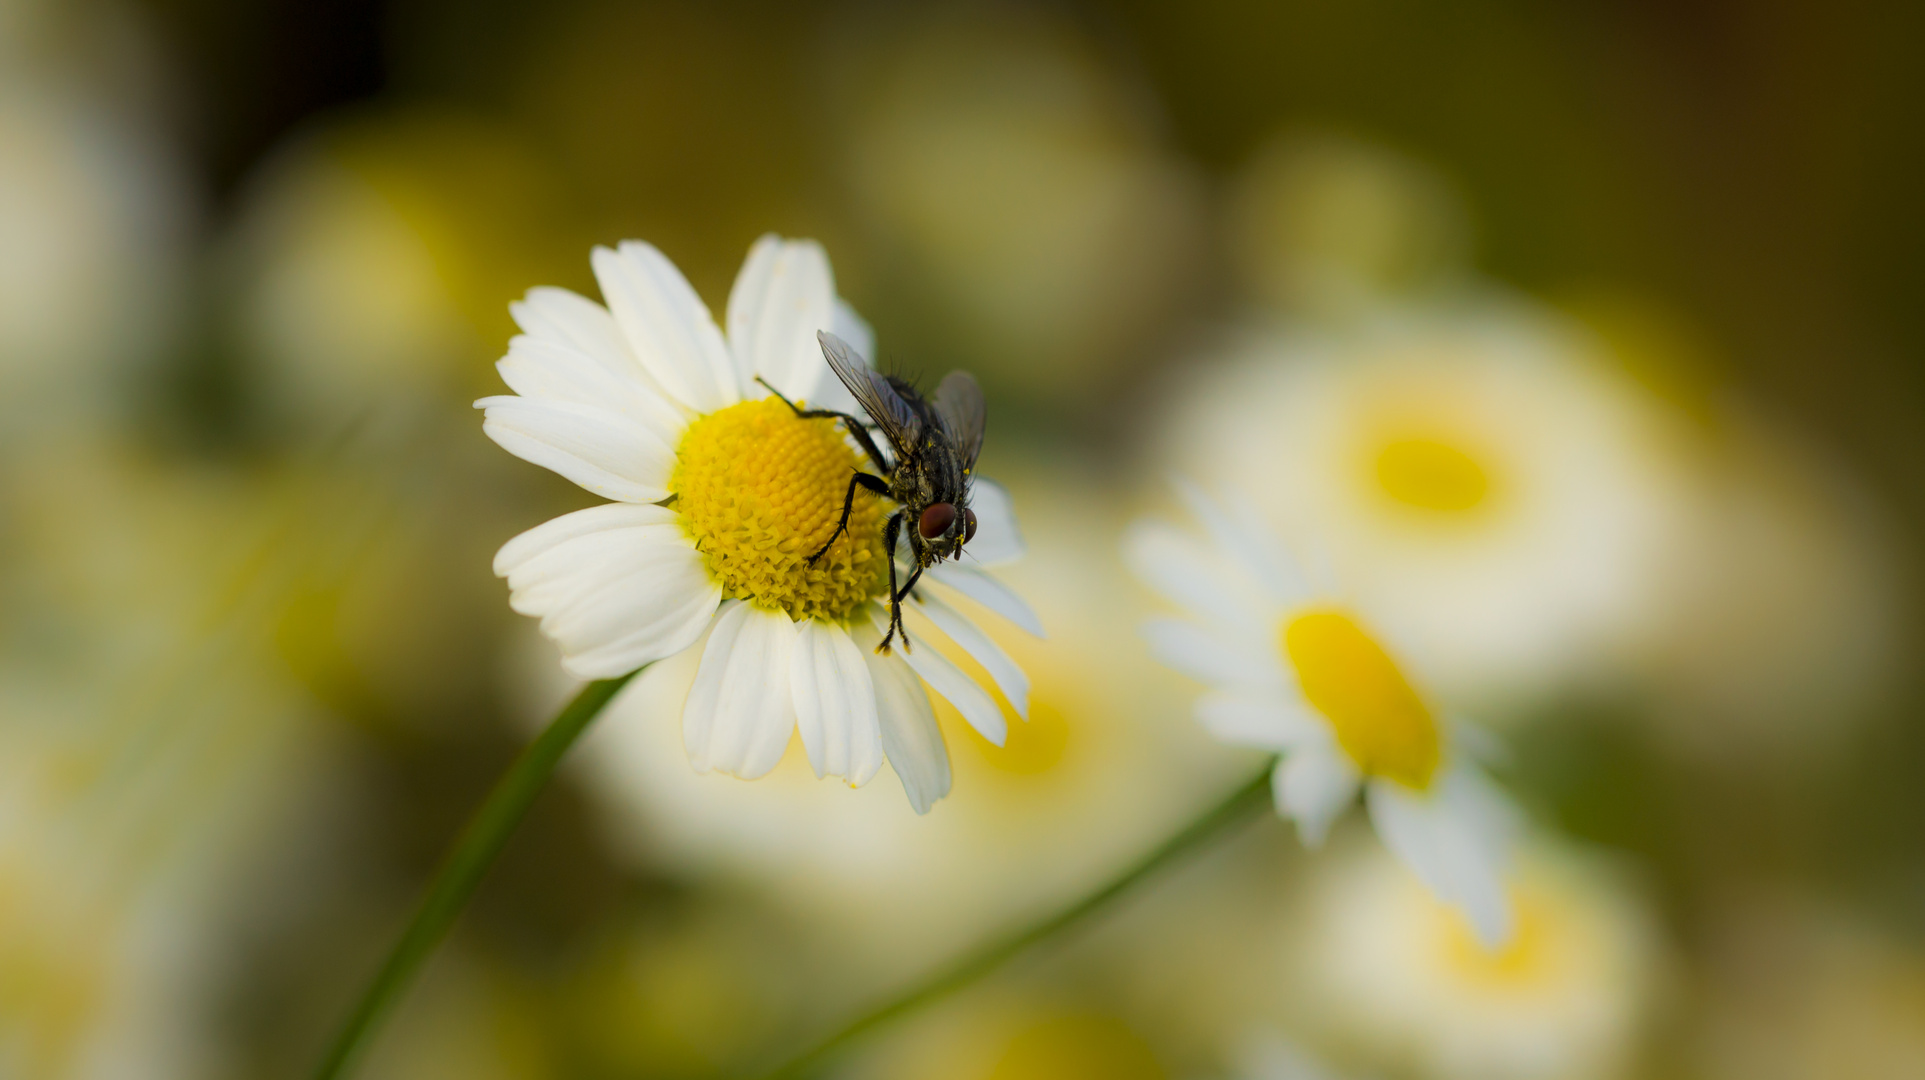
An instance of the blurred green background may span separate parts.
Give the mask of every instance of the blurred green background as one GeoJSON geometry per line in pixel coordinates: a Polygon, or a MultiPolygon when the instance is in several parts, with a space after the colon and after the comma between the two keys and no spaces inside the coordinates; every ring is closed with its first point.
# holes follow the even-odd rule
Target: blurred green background
{"type": "Polygon", "coordinates": [[[916,820],[888,775],[853,793],[792,762],[755,784],[692,774],[679,748],[677,672],[643,680],[542,800],[367,1064],[368,1077],[715,1077],[766,1063],[972,941],[1087,888],[1257,764],[1196,731],[1182,679],[1152,670],[1131,627],[1155,606],[1121,571],[1115,541],[1133,515],[1169,511],[1172,470],[1256,503],[1335,562],[1426,655],[1432,686],[1511,745],[1502,777],[1534,818],[1523,943],[1500,958],[1469,954],[1381,867],[1361,827],[1312,854],[1270,819],[1105,920],[879,1039],[831,1075],[892,1078],[1177,1077],[1390,1077],[1904,1078],[1925,1075],[1925,736],[1917,669],[1918,533],[1925,520],[1925,202],[1925,8],[1896,2],[831,4],[216,0],[0,0],[0,1075],[30,1077],[302,1076],[467,813],[568,688],[550,647],[508,609],[489,559],[507,537],[594,498],[488,444],[470,401],[496,390],[512,300],[539,283],[595,294],[587,250],[632,236],[660,246],[718,311],[747,246],[765,231],[822,240],[887,369],[978,374],[993,415],[983,467],[1014,490],[1034,556],[1014,573],[1053,635],[1015,648],[1038,682],[1036,716],[998,750],[946,715],[956,794],[916,820]],[[1383,422],[1468,448],[1508,504],[1461,521],[1349,466],[1383,422]]]}

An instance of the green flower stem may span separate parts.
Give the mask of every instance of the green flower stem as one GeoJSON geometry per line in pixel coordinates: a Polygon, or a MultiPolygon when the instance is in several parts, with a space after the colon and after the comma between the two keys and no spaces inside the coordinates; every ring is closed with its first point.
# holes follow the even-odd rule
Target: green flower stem
{"type": "Polygon", "coordinates": [[[621,677],[589,683],[518,757],[473,816],[442,863],[410,923],[345,1022],[313,1076],[325,1080],[346,1076],[385,1016],[392,1009],[442,939],[547,782],[561,758],[608,703],[639,671],[621,677]]]}
{"type": "Polygon", "coordinates": [[[779,1067],[761,1075],[762,1080],[796,1080],[806,1077],[851,1043],[867,1033],[979,979],[1026,950],[1065,931],[1093,915],[1166,866],[1226,835],[1231,828],[1271,805],[1271,764],[1260,773],[1178,831],[1108,882],[1062,910],[966,954],[779,1067]]]}

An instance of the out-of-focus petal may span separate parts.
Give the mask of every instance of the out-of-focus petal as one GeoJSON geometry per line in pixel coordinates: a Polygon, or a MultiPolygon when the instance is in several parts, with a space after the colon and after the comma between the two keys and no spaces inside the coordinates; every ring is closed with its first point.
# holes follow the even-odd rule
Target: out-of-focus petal
{"type": "Polygon", "coordinates": [[[1512,931],[1512,915],[1503,880],[1502,837],[1492,835],[1493,819],[1481,796],[1451,783],[1447,773],[1430,793],[1416,793],[1382,778],[1369,783],[1366,795],[1373,825],[1387,847],[1443,900],[1463,911],[1484,945],[1495,948],[1508,940],[1512,931]]]}
{"type": "Polygon", "coordinates": [[[1194,679],[1220,687],[1281,691],[1287,687],[1280,663],[1273,655],[1251,648],[1246,644],[1228,641],[1187,621],[1159,618],[1145,622],[1142,633],[1159,661],[1194,679]]]}
{"type": "Polygon", "coordinates": [[[1165,599],[1200,618],[1232,628],[1243,634],[1271,634],[1274,629],[1265,623],[1271,609],[1258,598],[1251,595],[1249,583],[1237,581],[1228,571],[1227,561],[1192,536],[1160,521],[1137,521],[1125,531],[1122,551],[1127,565],[1136,576],[1165,599]]]}
{"type": "Polygon", "coordinates": [[[1287,695],[1241,691],[1205,693],[1197,702],[1196,713],[1199,722],[1215,737],[1230,744],[1280,752],[1301,746],[1327,744],[1330,738],[1326,722],[1299,703],[1292,703],[1287,695]]]}
{"type": "Polygon", "coordinates": [[[966,542],[963,559],[984,566],[996,566],[1017,560],[1024,554],[1026,547],[1017,525],[1012,501],[1006,489],[992,481],[978,477],[970,487],[969,505],[978,518],[976,536],[966,542]]]}
{"type": "Polygon", "coordinates": [[[1331,825],[1356,796],[1361,778],[1349,759],[1332,747],[1304,747],[1290,753],[1277,766],[1273,780],[1273,791],[1279,813],[1295,820],[1302,843],[1313,848],[1321,845],[1331,825]]]}

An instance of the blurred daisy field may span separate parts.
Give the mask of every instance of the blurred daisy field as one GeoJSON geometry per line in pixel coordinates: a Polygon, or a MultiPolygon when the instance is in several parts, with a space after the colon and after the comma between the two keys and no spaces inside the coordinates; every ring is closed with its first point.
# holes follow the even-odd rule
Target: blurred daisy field
{"type": "Polygon", "coordinates": [[[310,1077],[478,805],[585,682],[629,677],[541,791],[447,935],[352,1064],[363,1078],[522,1080],[758,1077],[984,944],[1074,909],[1194,822],[1218,823],[1088,915],[788,1074],[854,1080],[1907,1080],[1925,1075],[1925,702],[1917,672],[1925,453],[1921,261],[1925,16],[1908,4],[1135,3],[451,3],[447,0],[0,0],[0,1078],[151,1080],[310,1077]],[[916,431],[960,443],[946,497],[889,486],[887,429],[808,413],[888,410],[889,375],[928,398],[916,431]]]}

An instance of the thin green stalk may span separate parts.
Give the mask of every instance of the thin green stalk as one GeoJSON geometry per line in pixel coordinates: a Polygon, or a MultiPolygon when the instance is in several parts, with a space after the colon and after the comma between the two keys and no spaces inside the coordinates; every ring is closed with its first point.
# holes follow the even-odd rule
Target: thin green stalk
{"type": "Polygon", "coordinates": [[[1271,803],[1271,766],[1265,769],[1112,879],[1063,910],[968,953],[774,1070],[761,1074],[761,1080],[792,1080],[807,1076],[849,1044],[866,1033],[981,978],[1034,945],[1058,935],[1102,909],[1158,871],[1186,855],[1195,853],[1271,803]]]}
{"type": "Polygon", "coordinates": [[[393,1008],[450,927],[548,780],[561,758],[614,696],[639,672],[588,684],[524,750],[473,815],[437,871],[409,925],[359,999],[313,1076],[318,1080],[345,1077],[389,1011],[393,1008]]]}

